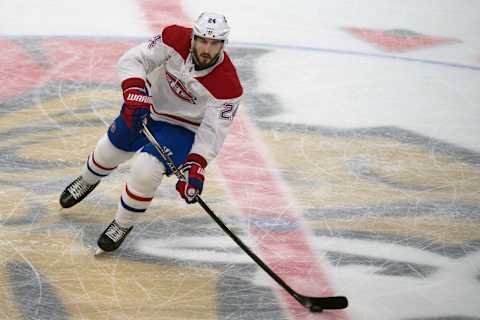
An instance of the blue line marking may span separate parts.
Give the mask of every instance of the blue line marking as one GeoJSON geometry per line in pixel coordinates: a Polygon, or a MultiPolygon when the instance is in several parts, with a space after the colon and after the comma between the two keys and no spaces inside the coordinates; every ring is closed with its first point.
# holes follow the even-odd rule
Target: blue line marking
{"type": "Polygon", "coordinates": [[[371,53],[351,50],[333,49],[314,47],[287,45],[260,43],[237,42],[231,45],[233,47],[250,47],[274,49],[280,49],[293,50],[317,52],[337,54],[361,56],[378,58],[395,60],[399,60],[413,62],[417,62],[427,64],[438,65],[447,67],[465,69],[477,71],[480,71],[480,66],[467,65],[463,64],[453,63],[435,60],[415,58],[393,55],[384,54],[376,53],[371,53]]]}

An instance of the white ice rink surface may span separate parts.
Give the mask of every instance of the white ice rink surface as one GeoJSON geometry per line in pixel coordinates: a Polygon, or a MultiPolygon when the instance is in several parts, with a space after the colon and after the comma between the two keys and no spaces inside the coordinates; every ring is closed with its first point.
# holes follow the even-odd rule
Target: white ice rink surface
{"type": "MultiPolygon", "coordinates": [[[[275,92],[287,112],[270,119],[276,121],[314,124],[331,127],[352,128],[379,126],[396,126],[480,152],[480,89],[480,37],[480,5],[478,1],[376,1],[296,1],[290,0],[279,3],[275,1],[185,1],[184,5],[187,13],[193,18],[203,11],[225,12],[233,28],[231,39],[232,46],[255,45],[276,48],[288,47],[288,50],[274,50],[257,61],[255,67],[259,75],[258,90],[275,92]],[[354,38],[340,28],[358,26],[374,29],[410,29],[420,33],[461,39],[462,43],[450,46],[428,48],[402,54],[390,54],[392,59],[373,56],[377,52],[371,45],[354,38]],[[444,64],[423,64],[422,60],[439,62],[444,64]],[[457,64],[474,67],[467,69],[449,65],[457,64]],[[417,62],[402,59],[408,57],[421,60],[417,62]],[[341,51],[337,53],[325,52],[329,49],[341,51]]],[[[141,8],[132,0],[112,1],[20,1],[3,1],[0,5],[0,35],[48,35],[149,37],[149,27],[142,18],[141,8]]]]}
{"type": "MultiPolygon", "coordinates": [[[[107,300],[116,306],[111,312],[112,319],[169,319],[192,319],[251,319],[480,320],[480,2],[463,0],[409,1],[300,1],[198,1],[186,0],[174,3],[191,19],[204,10],[225,13],[232,27],[230,45],[248,96],[242,108],[258,128],[265,157],[277,164],[283,180],[305,218],[314,249],[336,294],[348,295],[351,304],[346,313],[315,316],[293,311],[272,283],[232,242],[195,215],[182,217],[181,227],[175,225],[176,212],[169,212],[165,223],[160,216],[140,227],[148,236],[138,235],[122,258],[122,252],[108,267],[94,262],[94,267],[105,273],[114,297],[94,293],[96,284],[82,278],[82,268],[64,277],[77,279],[86,298],[73,307],[69,286],[58,279],[50,285],[40,271],[53,272],[57,260],[66,257],[77,264],[76,255],[85,254],[84,244],[93,244],[102,227],[113,213],[126,168],[88,202],[90,213],[81,219],[82,206],[73,217],[57,219],[56,197],[83,158],[67,159],[64,171],[26,175],[39,162],[53,167],[64,158],[42,147],[42,135],[26,147],[12,138],[31,131],[9,127],[12,105],[33,102],[40,112],[49,113],[51,105],[38,103],[36,93],[0,102],[0,140],[2,152],[13,149],[14,158],[5,152],[0,162],[0,197],[6,204],[0,207],[0,267],[0,305],[6,305],[0,319],[40,319],[48,313],[52,319],[107,319],[110,315],[100,311],[107,300]],[[346,31],[350,27],[372,30],[407,30],[423,36],[454,39],[454,42],[395,52],[385,50],[346,31]],[[52,240],[57,229],[64,230],[66,220],[73,239],[66,237],[67,248],[46,267],[22,251],[23,234],[52,240]],[[218,308],[203,307],[201,298],[192,312],[173,316],[177,308],[155,300],[165,294],[174,302],[181,300],[185,281],[200,282],[193,291],[203,287],[214,272],[221,279],[212,286],[219,296],[207,291],[201,293],[218,308]],[[141,280],[122,268],[152,260],[162,266],[198,268],[204,271],[184,271],[180,274],[138,267],[147,277],[141,280]],[[172,276],[173,293],[160,293],[146,285],[149,275],[160,283],[164,273],[172,276]],[[46,292],[44,300],[62,307],[42,306],[22,300],[30,289],[46,292]],[[135,286],[140,301],[122,300],[117,292],[135,286]],[[158,304],[157,315],[141,314],[142,306],[158,304]],[[96,210],[108,211],[100,220],[92,215],[96,210]],[[15,198],[26,191],[34,200],[15,198]],[[15,254],[24,258],[19,263],[8,259],[15,254]],[[331,162],[331,154],[342,162],[331,162]],[[241,293],[248,282],[248,294],[241,293]],[[201,231],[190,225],[199,223],[201,231]],[[253,300],[257,307],[247,307],[253,300]]],[[[37,39],[61,36],[68,39],[103,39],[134,42],[146,40],[153,34],[142,5],[155,1],[47,1],[0,1],[0,38],[18,42],[37,60],[43,59],[35,44],[37,39]]],[[[96,126],[71,106],[78,97],[62,96],[64,83],[55,84],[53,96],[61,96],[61,106],[52,107],[58,113],[66,112],[79,127],[96,126]]],[[[114,107],[105,115],[101,102],[95,102],[88,111],[103,122],[114,114],[114,107]]],[[[230,218],[229,223],[245,221],[243,239],[255,249],[255,238],[246,231],[255,221],[230,218]]],[[[213,176],[217,191],[229,183],[224,171],[213,176]]],[[[96,139],[85,134],[79,143],[88,154],[96,139]]],[[[221,208],[229,208],[223,195],[208,197],[221,208]]],[[[61,130],[56,139],[73,134],[67,125],[56,123],[61,130]]],[[[25,121],[30,126],[39,120],[33,115],[25,121]]],[[[174,199],[168,190],[159,195],[174,199]]]]}
{"type": "MultiPolygon", "coordinates": [[[[205,7],[227,12],[232,22],[239,26],[232,31],[232,43],[238,42],[271,47],[288,47],[290,50],[274,50],[260,59],[256,65],[260,80],[259,89],[276,92],[287,112],[272,118],[273,121],[304,123],[340,128],[354,128],[384,126],[395,126],[453,143],[480,152],[480,89],[479,54],[480,4],[475,1],[371,1],[293,1],[264,1],[259,4],[253,1],[240,2],[236,4],[226,1],[214,1],[205,7]],[[462,39],[462,44],[399,54],[390,54],[391,59],[373,56],[378,51],[366,43],[352,37],[340,28],[360,25],[372,29],[410,29],[423,34],[444,36],[462,39]],[[449,62],[473,66],[474,70],[448,66],[449,62]],[[421,62],[431,60],[446,63],[442,65],[426,64],[421,62]],[[421,60],[417,62],[402,59],[408,57],[421,60]]],[[[203,9],[203,2],[187,1],[187,7],[194,16],[203,9]]]]}

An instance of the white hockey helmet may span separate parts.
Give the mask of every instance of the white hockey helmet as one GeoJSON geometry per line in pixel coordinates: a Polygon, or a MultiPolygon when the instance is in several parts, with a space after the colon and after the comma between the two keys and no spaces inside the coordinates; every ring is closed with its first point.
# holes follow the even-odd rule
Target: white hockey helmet
{"type": "Polygon", "coordinates": [[[230,31],[230,28],[224,15],[211,12],[203,12],[197,19],[193,27],[193,35],[205,38],[220,40],[227,42],[230,31]]]}

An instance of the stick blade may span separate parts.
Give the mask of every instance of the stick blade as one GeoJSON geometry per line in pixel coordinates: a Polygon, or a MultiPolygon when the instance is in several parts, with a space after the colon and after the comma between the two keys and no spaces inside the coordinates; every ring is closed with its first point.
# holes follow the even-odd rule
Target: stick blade
{"type": "Polygon", "coordinates": [[[309,308],[311,312],[320,312],[324,310],[329,310],[344,309],[348,307],[348,299],[344,296],[335,296],[331,297],[304,297],[304,305],[309,308]]]}

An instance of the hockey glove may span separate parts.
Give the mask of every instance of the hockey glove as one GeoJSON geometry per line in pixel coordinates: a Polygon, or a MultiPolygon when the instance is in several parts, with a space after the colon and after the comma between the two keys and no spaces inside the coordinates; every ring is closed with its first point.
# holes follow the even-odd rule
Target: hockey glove
{"type": "Polygon", "coordinates": [[[176,189],[179,193],[182,198],[188,203],[193,203],[197,202],[197,195],[201,194],[203,188],[204,178],[204,170],[207,164],[206,160],[199,154],[191,153],[184,162],[179,169],[181,170],[186,179],[186,180],[179,179],[176,185],[176,189]]]}
{"type": "Polygon", "coordinates": [[[122,86],[124,102],[121,112],[121,115],[128,127],[136,131],[140,130],[143,119],[148,116],[150,112],[150,108],[153,104],[152,98],[148,94],[144,80],[140,78],[128,78],[122,82],[122,86]]]}

